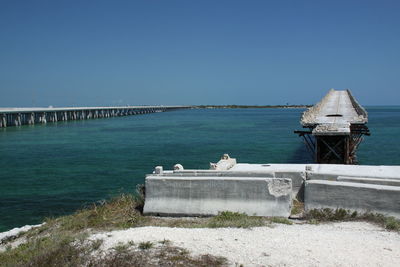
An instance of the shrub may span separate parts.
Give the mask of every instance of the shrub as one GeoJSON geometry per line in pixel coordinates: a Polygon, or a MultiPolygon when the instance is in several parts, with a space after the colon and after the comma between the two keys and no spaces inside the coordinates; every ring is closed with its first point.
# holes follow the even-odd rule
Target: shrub
{"type": "Polygon", "coordinates": [[[152,248],[154,245],[152,242],[148,241],[144,242],[139,243],[139,244],[138,248],[142,250],[144,250],[152,248]]]}
{"type": "Polygon", "coordinates": [[[336,210],[326,208],[322,209],[315,209],[311,210],[306,213],[305,218],[310,222],[314,223],[330,221],[341,221],[360,220],[374,223],[379,225],[383,227],[388,230],[400,231],[400,220],[393,217],[384,216],[384,215],[376,213],[368,213],[360,214],[356,211],[352,211],[343,209],[334,209],[336,210]]]}

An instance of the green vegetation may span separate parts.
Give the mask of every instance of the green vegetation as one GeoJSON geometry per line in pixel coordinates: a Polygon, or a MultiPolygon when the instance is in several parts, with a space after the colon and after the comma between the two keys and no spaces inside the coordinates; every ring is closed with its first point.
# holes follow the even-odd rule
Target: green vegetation
{"type": "Polygon", "coordinates": [[[8,250],[0,254],[0,260],[1,266],[70,266],[81,266],[88,261],[90,253],[96,248],[98,244],[89,243],[88,241],[84,241],[84,236],[81,235],[71,236],[64,234],[57,235],[49,235],[51,236],[33,238],[26,243],[22,244],[16,248],[8,250]],[[85,246],[82,242],[86,242],[85,246]]]}
{"type": "Polygon", "coordinates": [[[303,213],[304,211],[304,203],[299,201],[295,199],[294,198],[292,206],[291,215],[299,215],[303,213]]]}
{"type": "Polygon", "coordinates": [[[286,218],[282,217],[272,217],[271,220],[271,222],[275,223],[284,224],[291,225],[294,223],[286,218]]]}
{"type": "Polygon", "coordinates": [[[43,267],[63,267],[76,266],[101,267],[116,266],[120,267],[137,266],[226,266],[227,260],[221,257],[216,257],[209,255],[204,255],[197,257],[193,257],[184,249],[166,244],[153,249],[153,243],[149,242],[144,242],[138,245],[139,250],[129,244],[120,244],[103,254],[100,253],[96,254],[101,244],[101,240],[91,241],[85,240],[84,236],[51,236],[34,239],[13,249],[0,253],[0,265],[6,267],[16,266],[43,267]]]}
{"type": "Polygon", "coordinates": [[[132,227],[144,225],[147,219],[137,210],[137,197],[133,195],[124,194],[101,204],[94,204],[90,207],[78,211],[73,214],[56,218],[46,218],[43,226],[32,230],[26,233],[27,238],[41,234],[48,234],[56,232],[69,232],[74,233],[82,231],[86,229],[103,230],[107,230],[124,229],[132,227]]]}
{"type": "Polygon", "coordinates": [[[141,242],[138,247],[140,249],[144,250],[152,248],[154,245],[152,242],[148,241],[146,242],[141,242]]]}
{"type": "MultiPolygon", "coordinates": [[[[288,218],[247,216],[243,213],[224,211],[213,217],[203,218],[166,218],[142,216],[140,210],[143,206],[142,200],[138,197],[131,195],[123,195],[112,200],[80,210],[71,215],[56,218],[46,219],[46,224],[23,234],[17,238],[24,238],[26,242],[12,249],[10,245],[13,240],[7,241],[5,245],[7,249],[0,253],[0,266],[7,266],[157,266],[161,265],[170,266],[225,266],[227,259],[205,255],[198,257],[192,257],[186,250],[171,246],[170,241],[165,240],[155,243],[145,241],[136,245],[133,241],[124,244],[119,244],[111,250],[104,253],[96,253],[102,246],[103,240],[87,240],[88,235],[97,231],[106,231],[143,226],[158,226],[196,228],[213,228],[228,227],[247,228],[272,225],[273,223],[292,224],[288,218]]],[[[310,210],[305,216],[309,223],[317,224],[322,222],[335,221],[363,220],[376,223],[389,230],[400,231],[400,221],[394,218],[372,213],[362,214],[342,209],[310,210]]],[[[303,204],[294,202],[292,213],[297,214],[303,212],[303,204]]]]}
{"type": "Polygon", "coordinates": [[[231,227],[242,228],[247,228],[260,226],[264,226],[271,223],[264,218],[252,216],[248,216],[242,213],[225,211],[220,213],[218,215],[213,217],[202,227],[213,228],[231,227]]]}
{"type": "Polygon", "coordinates": [[[317,224],[321,222],[338,221],[365,221],[377,224],[386,229],[396,231],[400,231],[400,220],[393,217],[388,217],[380,214],[372,213],[368,213],[360,214],[356,211],[352,211],[343,209],[332,209],[326,208],[324,209],[313,209],[306,213],[305,218],[308,222],[313,224],[317,224]]]}
{"type": "Polygon", "coordinates": [[[204,255],[197,257],[192,257],[187,250],[177,247],[167,245],[155,248],[143,250],[128,249],[117,252],[110,252],[105,255],[97,257],[97,259],[90,261],[88,266],[93,266],[106,267],[110,266],[121,267],[144,266],[186,266],[190,267],[201,266],[227,266],[227,259],[220,257],[216,257],[209,255],[204,255]]]}
{"type": "Polygon", "coordinates": [[[46,224],[22,234],[17,238],[23,238],[27,241],[13,249],[9,244],[6,251],[0,253],[0,266],[7,266],[134,266],[157,266],[161,265],[172,266],[225,266],[227,259],[207,255],[192,257],[183,249],[171,246],[170,241],[165,240],[156,244],[149,242],[143,242],[137,245],[132,242],[125,244],[119,244],[112,250],[96,256],[96,251],[102,247],[102,240],[90,240],[86,239],[91,232],[112,230],[143,226],[155,226],[199,228],[237,227],[246,228],[271,225],[272,222],[281,223],[289,223],[287,219],[266,218],[246,215],[242,213],[223,211],[217,216],[205,218],[166,218],[142,216],[140,211],[143,206],[143,200],[137,196],[124,194],[116,198],[79,210],[73,214],[56,218],[49,218],[45,220],[46,224]]]}

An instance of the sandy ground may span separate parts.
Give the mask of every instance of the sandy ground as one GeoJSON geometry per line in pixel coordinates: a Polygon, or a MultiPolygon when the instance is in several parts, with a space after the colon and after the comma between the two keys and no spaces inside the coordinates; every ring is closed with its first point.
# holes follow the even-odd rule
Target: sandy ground
{"type": "Polygon", "coordinates": [[[26,242],[26,238],[18,238],[13,241],[7,243],[7,239],[12,239],[16,237],[20,234],[28,231],[31,229],[39,227],[45,224],[43,222],[42,224],[32,225],[26,225],[22,227],[14,228],[8,231],[0,233],[0,252],[4,252],[9,245],[14,248],[21,244],[26,242]]]}
{"type": "Polygon", "coordinates": [[[104,239],[102,249],[107,250],[121,243],[132,241],[136,243],[147,241],[157,242],[165,239],[171,241],[173,245],[185,248],[195,254],[208,254],[227,257],[233,267],[242,264],[246,266],[400,266],[400,233],[390,232],[372,224],[363,222],[342,222],[317,225],[303,224],[287,225],[277,224],[273,227],[259,227],[251,229],[235,229],[231,228],[213,229],[195,229],[152,227],[131,228],[127,230],[93,234],[90,239],[104,239]]]}

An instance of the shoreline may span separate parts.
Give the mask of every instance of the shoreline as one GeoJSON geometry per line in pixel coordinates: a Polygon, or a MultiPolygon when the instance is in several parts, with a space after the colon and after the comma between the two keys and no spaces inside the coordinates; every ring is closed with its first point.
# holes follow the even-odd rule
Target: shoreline
{"type": "MultiPolygon", "coordinates": [[[[152,255],[154,261],[159,261],[157,252],[162,251],[177,250],[180,254],[170,256],[177,257],[183,253],[190,259],[200,259],[205,256],[215,259],[221,259],[221,264],[216,266],[310,266],[323,264],[329,266],[353,265],[358,266],[395,266],[400,260],[400,253],[397,249],[400,245],[399,233],[382,229],[383,228],[371,222],[359,221],[348,221],[328,222],[317,224],[311,224],[303,220],[291,220],[292,224],[273,223],[265,226],[245,228],[226,227],[218,228],[197,228],[154,226],[131,227],[126,229],[95,230],[89,228],[85,230],[88,235],[84,244],[98,244],[96,250],[93,251],[93,259],[102,260],[103,255],[114,255],[113,253],[139,254],[152,255]],[[145,245],[149,247],[140,248],[145,245]]],[[[8,249],[14,249],[28,241],[24,235],[32,229],[43,225],[29,225],[13,229],[8,232],[14,231],[14,238],[8,236],[4,243],[0,241],[0,254],[8,249]]],[[[78,249],[80,242],[74,241],[78,249]]]]}
{"type": "Polygon", "coordinates": [[[221,267],[232,266],[255,266],[266,265],[279,266],[318,265],[315,263],[325,263],[331,267],[346,264],[364,266],[374,266],[379,265],[394,266],[400,260],[399,241],[400,222],[392,218],[373,215],[355,217],[345,211],[337,212],[305,214],[300,205],[293,206],[291,218],[250,216],[241,213],[225,211],[211,217],[164,217],[144,216],[141,212],[144,204],[139,196],[129,195],[122,195],[113,200],[81,210],[73,214],[46,220],[44,225],[34,228],[30,226],[18,228],[6,232],[1,236],[8,236],[0,243],[0,257],[5,266],[17,266],[35,262],[37,267],[46,262],[54,262],[54,266],[85,266],[92,262],[94,266],[131,266],[133,261],[138,266],[158,266],[163,264],[170,266],[217,266],[221,267]]]}

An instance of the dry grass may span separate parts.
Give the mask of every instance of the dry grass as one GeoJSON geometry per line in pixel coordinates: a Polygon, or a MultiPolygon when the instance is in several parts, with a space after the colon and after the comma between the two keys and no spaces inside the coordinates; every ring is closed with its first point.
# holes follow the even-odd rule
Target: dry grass
{"type": "MultiPolygon", "coordinates": [[[[86,240],[88,234],[99,230],[107,231],[132,227],[149,226],[183,227],[188,228],[210,228],[231,227],[248,228],[262,226],[268,226],[274,223],[293,224],[286,218],[269,218],[250,216],[241,213],[225,211],[216,216],[207,218],[166,218],[142,216],[140,210],[143,206],[143,201],[132,195],[120,195],[122,196],[100,204],[95,204],[88,208],[80,210],[71,215],[46,220],[46,224],[38,228],[33,229],[22,235],[27,241],[15,248],[10,248],[0,254],[0,266],[44,266],[128,266],[223,266],[227,263],[225,259],[206,255],[199,257],[193,257],[185,250],[172,246],[168,240],[156,244],[148,242],[144,242],[136,245],[132,243],[119,245],[105,255],[93,257],[94,252],[101,247],[101,240],[92,241],[86,240]]],[[[400,231],[400,221],[393,218],[371,213],[365,214],[359,214],[341,209],[333,210],[327,209],[309,211],[304,217],[311,223],[330,221],[363,220],[376,223],[390,230],[400,231]]],[[[294,208],[302,209],[302,205],[294,203],[294,208]]]]}
{"type": "Polygon", "coordinates": [[[110,251],[108,253],[89,262],[88,266],[111,267],[118,267],[145,266],[149,267],[164,266],[175,266],[190,267],[201,266],[205,267],[210,266],[227,266],[227,260],[222,257],[217,257],[209,255],[193,256],[186,250],[178,247],[170,246],[168,243],[159,247],[142,249],[137,250],[135,247],[129,247],[124,250],[110,251]]]}
{"type": "Polygon", "coordinates": [[[388,217],[380,214],[374,213],[366,213],[360,214],[356,211],[352,211],[343,209],[332,209],[327,208],[323,209],[315,209],[308,211],[305,215],[305,219],[307,219],[309,223],[317,224],[321,222],[342,221],[365,221],[369,222],[374,223],[388,230],[400,231],[400,220],[393,217],[388,217]]]}
{"type": "Polygon", "coordinates": [[[81,266],[86,260],[91,250],[95,248],[95,246],[88,245],[85,247],[81,245],[84,241],[84,236],[73,236],[63,235],[53,235],[46,237],[41,237],[33,238],[26,243],[22,244],[16,248],[8,250],[0,254],[0,260],[1,266],[33,266],[31,267],[42,266],[46,267],[49,266],[81,266]]]}
{"type": "Polygon", "coordinates": [[[208,222],[203,227],[210,228],[222,228],[226,227],[245,228],[255,227],[269,225],[270,223],[268,219],[261,217],[252,216],[248,216],[242,213],[225,211],[220,213],[218,215],[210,218],[208,222]]]}
{"type": "Polygon", "coordinates": [[[82,237],[52,236],[47,238],[38,238],[16,248],[0,254],[0,265],[6,267],[65,267],[74,266],[103,267],[158,266],[226,266],[227,260],[221,257],[216,257],[209,255],[204,255],[197,257],[193,257],[185,250],[181,248],[170,246],[167,242],[161,246],[153,248],[153,243],[149,242],[145,242],[137,247],[132,244],[121,244],[103,254],[99,254],[94,253],[100,246],[99,241],[89,241],[82,237]]]}
{"type": "Polygon", "coordinates": [[[301,215],[304,211],[304,203],[299,201],[295,199],[294,198],[291,212],[291,215],[301,215]]]}
{"type": "Polygon", "coordinates": [[[64,230],[75,231],[79,231],[87,228],[104,230],[111,229],[123,229],[137,226],[144,223],[146,217],[142,217],[138,209],[138,202],[136,197],[132,195],[124,194],[120,196],[102,204],[95,204],[91,207],[77,211],[74,214],[53,219],[47,219],[46,221],[47,227],[58,227],[64,230]]]}

